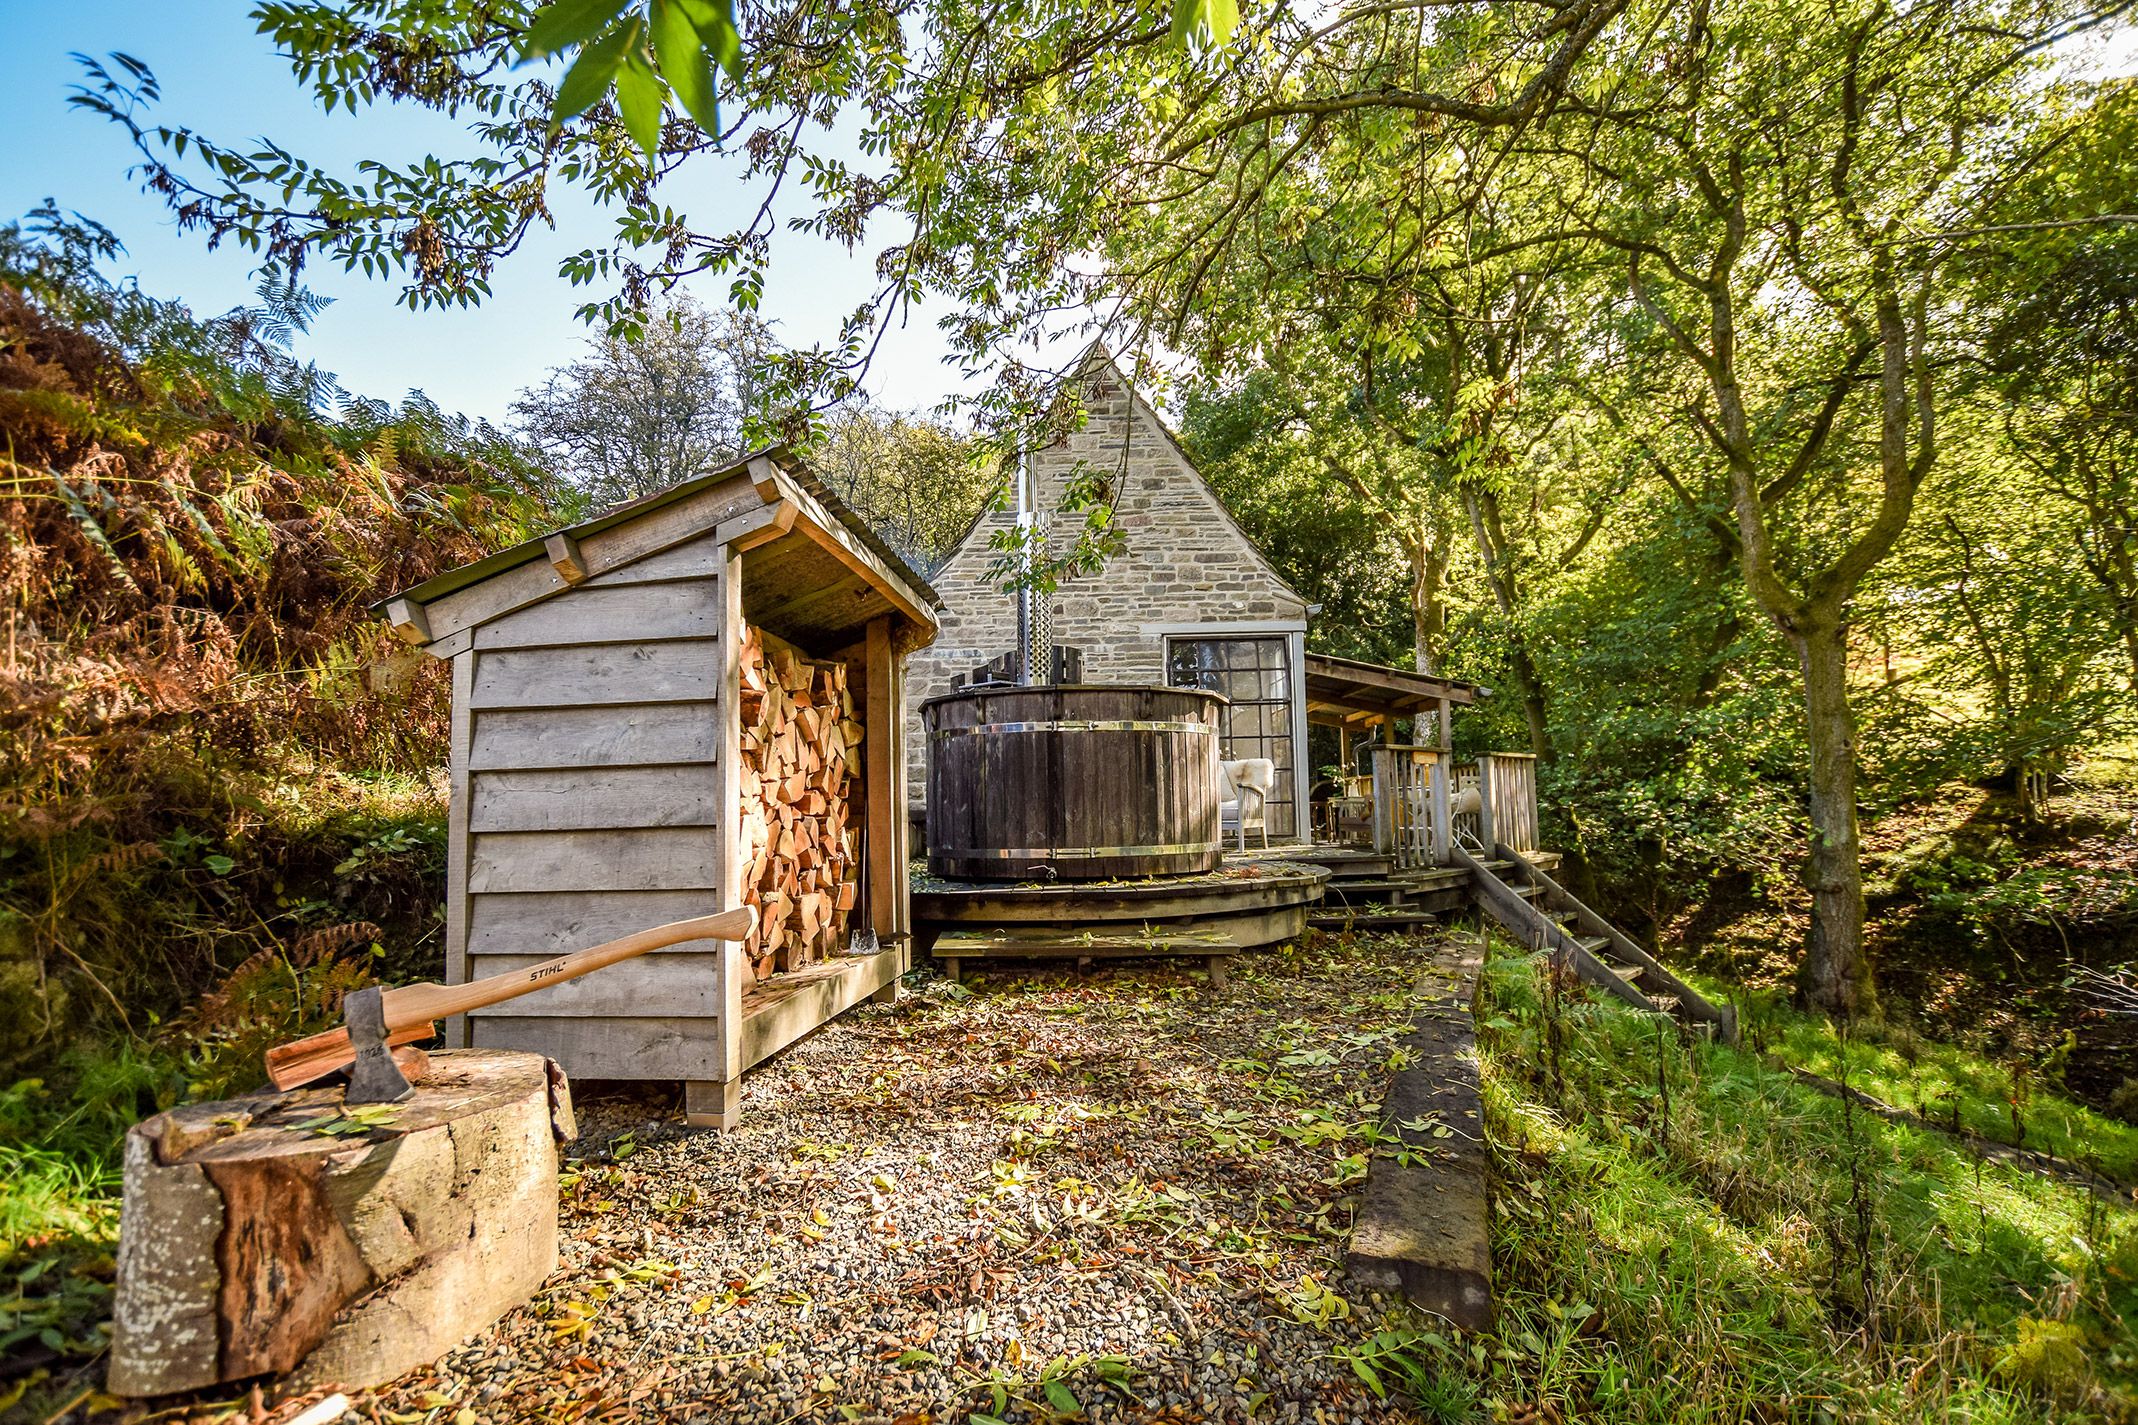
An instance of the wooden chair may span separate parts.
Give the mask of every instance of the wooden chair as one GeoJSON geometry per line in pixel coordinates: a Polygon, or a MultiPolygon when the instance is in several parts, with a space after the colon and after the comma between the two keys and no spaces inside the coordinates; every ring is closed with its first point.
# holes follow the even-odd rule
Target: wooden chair
{"type": "Polygon", "coordinates": [[[1244,852],[1247,846],[1246,836],[1250,829],[1259,830],[1265,849],[1269,844],[1266,812],[1268,800],[1275,784],[1275,768],[1272,760],[1263,757],[1218,762],[1221,836],[1227,829],[1236,833],[1239,849],[1244,852]]]}

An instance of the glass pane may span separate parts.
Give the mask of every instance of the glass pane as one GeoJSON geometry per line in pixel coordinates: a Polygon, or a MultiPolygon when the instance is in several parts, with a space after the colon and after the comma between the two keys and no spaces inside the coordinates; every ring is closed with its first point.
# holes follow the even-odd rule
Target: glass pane
{"type": "Polygon", "coordinates": [[[1229,760],[1261,758],[1273,763],[1277,784],[1271,789],[1268,817],[1272,834],[1281,837],[1296,835],[1299,823],[1293,804],[1296,752],[1291,739],[1292,694],[1288,640],[1280,636],[1168,640],[1167,680],[1175,686],[1200,687],[1225,694],[1231,701],[1223,721],[1222,755],[1229,760]]]}

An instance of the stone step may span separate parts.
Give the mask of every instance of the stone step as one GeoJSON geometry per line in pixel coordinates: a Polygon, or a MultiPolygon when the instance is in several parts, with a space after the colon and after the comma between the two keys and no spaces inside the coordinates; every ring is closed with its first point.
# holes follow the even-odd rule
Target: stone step
{"type": "Polygon", "coordinates": [[[1448,989],[1420,1010],[1405,1044],[1412,1052],[1412,1064],[1393,1074],[1381,1114],[1382,1126],[1403,1138],[1404,1155],[1376,1154],[1369,1165],[1345,1259],[1347,1274],[1364,1289],[1395,1293],[1466,1330],[1483,1330],[1492,1320],[1489,1208],[1490,1155],[1485,1146],[1481,1087],[1470,1006],[1475,999],[1479,962],[1474,940],[1458,936],[1462,943],[1439,946],[1434,959],[1446,977],[1448,989]],[[1432,1136],[1434,1124],[1447,1136],[1432,1136]]]}

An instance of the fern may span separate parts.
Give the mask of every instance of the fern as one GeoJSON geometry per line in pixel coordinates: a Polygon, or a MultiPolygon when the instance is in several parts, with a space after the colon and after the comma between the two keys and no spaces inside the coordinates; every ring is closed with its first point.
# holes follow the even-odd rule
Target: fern
{"type": "Polygon", "coordinates": [[[51,476],[73,521],[90,543],[103,557],[111,573],[135,594],[141,594],[142,590],[95,515],[64,477],[55,471],[50,471],[51,476]]]}

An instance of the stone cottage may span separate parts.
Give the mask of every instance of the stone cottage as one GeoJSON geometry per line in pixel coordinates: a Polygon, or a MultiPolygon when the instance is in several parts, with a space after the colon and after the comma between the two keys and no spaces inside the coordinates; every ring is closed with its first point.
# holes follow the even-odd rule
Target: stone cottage
{"type": "MultiPolygon", "coordinates": [[[[1303,836],[1307,801],[1305,651],[1308,605],[1249,540],[1147,402],[1138,396],[1108,353],[1094,346],[1079,366],[1087,418],[1081,429],[1029,458],[1035,508],[1054,510],[1071,478],[1094,470],[1111,478],[1116,522],[1126,547],[1095,574],[1065,582],[1049,599],[1053,641],[1078,651],[1086,683],[1160,683],[1212,689],[1229,696],[1223,755],[1229,758],[1268,757],[1279,771],[1268,813],[1272,838],[1303,836]]],[[[989,573],[992,536],[1016,522],[1013,508],[988,509],[931,579],[943,602],[938,641],[913,655],[907,664],[909,787],[926,786],[925,745],[918,706],[1018,646],[1018,604],[989,573]]]]}

